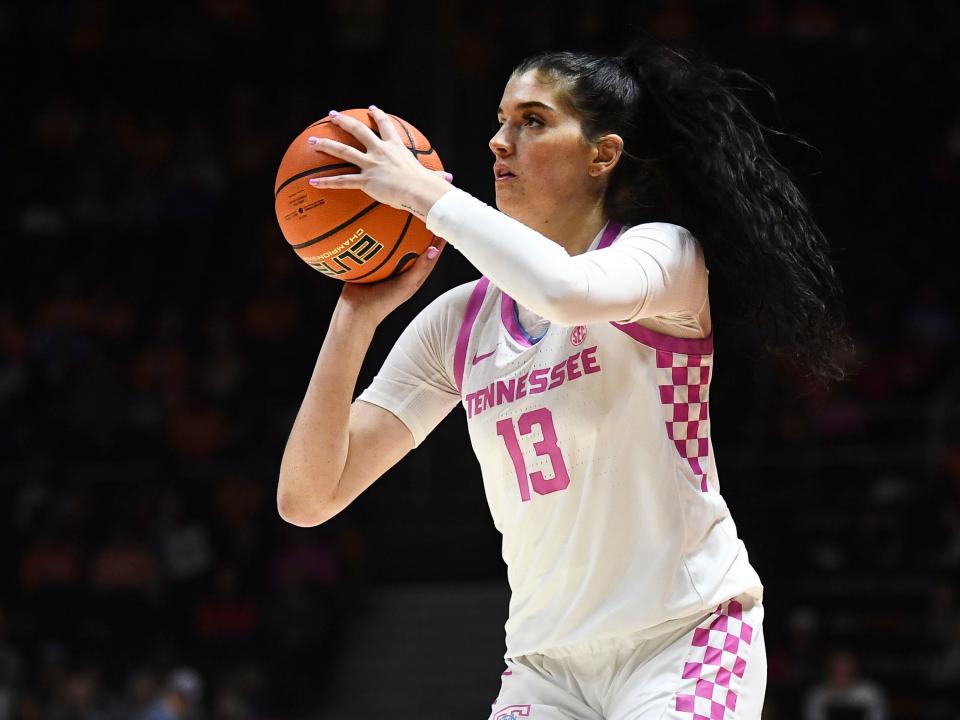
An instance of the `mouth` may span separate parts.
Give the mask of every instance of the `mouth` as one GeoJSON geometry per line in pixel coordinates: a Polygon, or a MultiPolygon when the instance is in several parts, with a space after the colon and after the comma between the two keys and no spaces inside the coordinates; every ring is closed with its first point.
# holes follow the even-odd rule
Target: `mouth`
{"type": "Polygon", "coordinates": [[[494,165],[495,183],[507,182],[517,177],[514,173],[504,166],[498,165],[494,165]]]}

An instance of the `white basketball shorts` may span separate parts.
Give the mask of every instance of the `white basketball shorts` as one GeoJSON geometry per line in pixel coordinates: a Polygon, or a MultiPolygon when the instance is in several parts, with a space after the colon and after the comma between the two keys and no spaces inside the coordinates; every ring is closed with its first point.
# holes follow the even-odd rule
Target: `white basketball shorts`
{"type": "Polygon", "coordinates": [[[750,596],[741,596],[721,604],[712,612],[659,637],[623,638],[593,644],[590,652],[564,656],[533,654],[508,659],[499,694],[488,720],[759,720],[766,686],[767,665],[762,629],[763,605],[750,596]]]}

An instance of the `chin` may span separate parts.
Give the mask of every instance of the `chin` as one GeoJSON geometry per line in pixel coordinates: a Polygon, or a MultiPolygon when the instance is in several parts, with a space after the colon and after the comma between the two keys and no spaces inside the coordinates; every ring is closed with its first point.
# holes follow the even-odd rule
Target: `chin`
{"type": "Polygon", "coordinates": [[[499,211],[511,218],[527,224],[524,218],[524,214],[516,208],[508,204],[498,201],[496,205],[499,211]]]}
{"type": "Polygon", "coordinates": [[[496,208],[513,219],[522,221],[523,212],[522,208],[515,198],[511,198],[509,194],[496,191],[496,208]]]}

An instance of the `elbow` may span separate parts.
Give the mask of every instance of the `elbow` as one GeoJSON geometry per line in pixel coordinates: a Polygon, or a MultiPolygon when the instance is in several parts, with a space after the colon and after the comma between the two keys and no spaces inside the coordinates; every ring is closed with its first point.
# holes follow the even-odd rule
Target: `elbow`
{"type": "Polygon", "coordinates": [[[316,513],[305,511],[302,507],[295,505],[286,505],[282,502],[278,502],[278,513],[285,522],[298,527],[307,528],[315,527],[323,523],[325,518],[316,513]]]}
{"type": "Polygon", "coordinates": [[[277,495],[277,508],[279,516],[287,523],[304,528],[315,527],[325,522],[335,515],[337,511],[331,511],[331,503],[324,503],[316,499],[293,494],[279,489],[277,495]]]}

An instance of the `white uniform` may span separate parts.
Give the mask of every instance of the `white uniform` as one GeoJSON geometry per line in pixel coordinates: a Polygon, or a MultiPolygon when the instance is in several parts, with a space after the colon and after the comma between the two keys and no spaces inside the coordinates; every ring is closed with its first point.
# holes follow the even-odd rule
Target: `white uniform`
{"type": "MultiPolygon", "coordinates": [[[[709,432],[709,388],[713,365],[713,339],[676,338],[632,321],[651,316],[650,307],[669,294],[670,280],[690,286],[692,276],[707,274],[695,240],[680,227],[657,223],[622,231],[610,223],[581,258],[590,263],[610,245],[626,253],[610,272],[618,272],[633,252],[645,258],[647,276],[661,268],[666,282],[649,284],[639,299],[605,286],[601,294],[623,321],[595,321],[566,326],[541,320],[542,338],[527,333],[539,318],[527,312],[525,329],[517,302],[486,278],[447,291],[422,312],[401,336],[377,377],[358,399],[386,408],[408,425],[417,445],[458,401],[464,406],[471,442],[480,462],[486,494],[495,525],[503,536],[503,552],[512,593],[506,631],[506,657],[514,662],[542,655],[571,661],[632,642],[675,635],[686,654],[695,626],[738,595],[760,625],[762,588],[722,497],[709,432]]],[[[447,203],[449,224],[468,223],[477,201],[457,198],[447,203]]],[[[450,241],[461,231],[432,216],[427,225],[450,241]]],[[[597,310],[587,301],[584,313],[587,318],[597,310]]],[[[575,307],[563,316],[579,319],[575,307]]],[[[514,287],[525,292],[522,275],[514,287]]],[[[731,672],[737,655],[726,658],[731,672]]]]}

